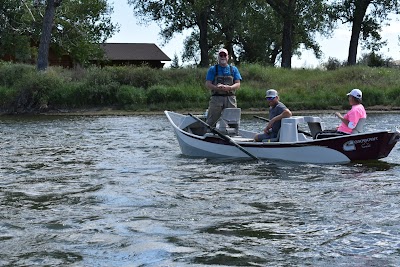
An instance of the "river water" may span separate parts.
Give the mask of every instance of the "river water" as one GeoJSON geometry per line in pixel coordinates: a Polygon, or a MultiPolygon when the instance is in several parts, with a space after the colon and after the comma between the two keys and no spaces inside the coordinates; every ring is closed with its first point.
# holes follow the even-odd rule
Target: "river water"
{"type": "MultiPolygon", "coordinates": [[[[231,161],[192,159],[182,156],[172,130],[164,115],[149,116],[67,117],[0,117],[1,148],[0,169],[0,266],[400,266],[400,144],[396,146],[387,159],[371,162],[333,165],[294,164],[276,161],[231,161]]],[[[367,126],[367,130],[398,127],[398,114],[370,114],[367,126]]],[[[242,118],[242,126],[261,130],[264,123],[250,116],[242,118]]],[[[321,114],[328,124],[336,125],[339,121],[330,114],[321,114]]]]}

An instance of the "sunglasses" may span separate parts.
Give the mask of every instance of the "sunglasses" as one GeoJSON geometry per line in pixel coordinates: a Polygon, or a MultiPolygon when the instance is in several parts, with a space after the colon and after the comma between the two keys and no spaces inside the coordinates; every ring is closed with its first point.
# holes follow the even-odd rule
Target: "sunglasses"
{"type": "Polygon", "coordinates": [[[228,56],[224,53],[220,53],[219,56],[222,57],[226,57],[228,56]]]}
{"type": "Polygon", "coordinates": [[[267,100],[270,101],[274,100],[276,97],[266,97],[267,100]]]}

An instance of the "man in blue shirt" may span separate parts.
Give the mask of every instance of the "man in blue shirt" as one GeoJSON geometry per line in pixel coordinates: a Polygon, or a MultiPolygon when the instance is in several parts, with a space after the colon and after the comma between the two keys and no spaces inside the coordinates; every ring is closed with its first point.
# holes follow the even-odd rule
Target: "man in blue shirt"
{"type": "Polygon", "coordinates": [[[220,117],[223,109],[228,108],[237,108],[237,103],[235,93],[240,87],[240,82],[242,78],[238,69],[234,66],[228,65],[229,56],[227,49],[220,49],[218,53],[218,64],[210,67],[207,73],[206,78],[206,87],[211,91],[211,95],[209,103],[207,119],[206,121],[209,125],[214,126],[220,117]]]}

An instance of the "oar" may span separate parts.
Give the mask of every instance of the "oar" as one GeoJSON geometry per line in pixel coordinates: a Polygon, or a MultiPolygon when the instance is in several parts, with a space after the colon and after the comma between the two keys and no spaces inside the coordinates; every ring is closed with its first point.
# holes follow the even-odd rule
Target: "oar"
{"type": "Polygon", "coordinates": [[[229,136],[225,135],[219,131],[214,127],[211,126],[199,118],[189,113],[190,116],[196,120],[200,122],[204,125],[214,133],[218,135],[223,139],[235,146],[243,152],[255,160],[259,160],[257,157],[246,150],[238,144],[231,138],[229,136]]]}
{"type": "MultiPolygon", "coordinates": [[[[266,118],[255,115],[253,115],[253,117],[263,120],[267,122],[271,121],[270,120],[266,118]]],[[[298,129],[298,132],[301,133],[302,133],[308,136],[312,137],[313,136],[309,133],[298,129]]]]}

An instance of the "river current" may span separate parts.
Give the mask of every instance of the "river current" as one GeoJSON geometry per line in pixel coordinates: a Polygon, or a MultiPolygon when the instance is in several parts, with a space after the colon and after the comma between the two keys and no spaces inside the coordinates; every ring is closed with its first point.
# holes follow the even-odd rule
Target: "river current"
{"type": "MultiPolygon", "coordinates": [[[[396,146],[387,158],[377,161],[339,165],[296,164],[279,161],[233,161],[194,159],[182,156],[169,122],[164,115],[146,116],[74,116],[0,117],[0,266],[231,266],[400,266],[400,143],[396,146]]],[[[399,114],[370,114],[365,128],[369,130],[399,128],[399,114]]],[[[262,130],[265,123],[250,116],[244,116],[241,123],[242,127],[262,130]]],[[[321,114],[327,125],[335,126],[339,120],[332,115],[321,114]]]]}

